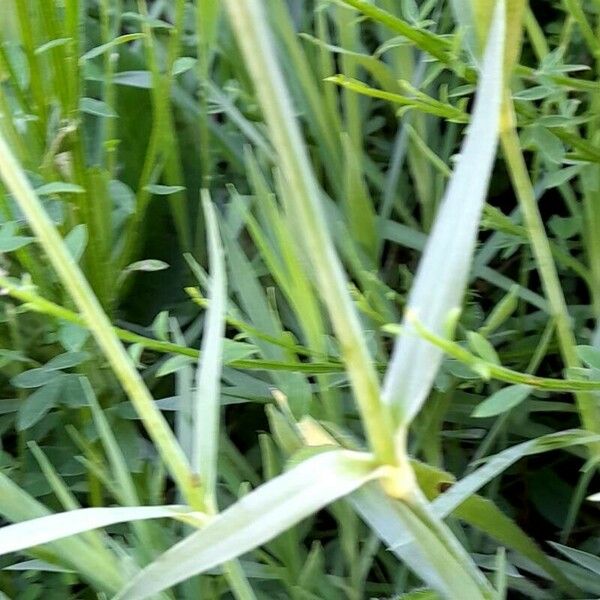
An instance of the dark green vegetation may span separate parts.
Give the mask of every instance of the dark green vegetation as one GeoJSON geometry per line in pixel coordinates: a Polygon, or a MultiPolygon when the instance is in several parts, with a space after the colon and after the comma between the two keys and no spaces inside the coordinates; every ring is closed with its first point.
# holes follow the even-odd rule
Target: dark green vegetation
{"type": "Polygon", "coordinates": [[[0,288],[0,513],[4,525],[84,507],[138,507],[114,517],[115,511],[79,513],[19,530],[0,529],[0,591],[14,599],[111,597],[134,579],[121,598],[140,598],[186,579],[160,598],[438,598],[587,598],[600,596],[599,522],[600,392],[600,0],[508,1],[508,28],[499,25],[492,0],[263,1],[220,0],[0,0],[0,133],[22,168],[0,152],[0,288]],[[470,164],[453,178],[457,187],[475,174],[486,186],[485,158],[499,133],[500,143],[473,257],[468,241],[478,224],[476,184],[448,193],[479,82],[481,129],[472,124],[470,164]],[[285,92],[271,87],[273,57],[282,68],[308,150],[308,162],[288,113],[285,92]],[[146,574],[141,569],[195,530],[193,545],[146,574]],[[412,352],[388,365],[395,337],[411,330],[412,352]],[[490,19],[487,83],[481,83],[481,55],[490,19]],[[78,263],[103,308],[94,304],[76,275],[78,263]],[[61,244],[37,210],[36,195],[65,242],[61,244]],[[430,251],[438,260],[416,272],[430,232],[430,251]],[[343,277],[322,227],[325,220],[348,279],[343,277]],[[431,388],[428,370],[439,358],[436,347],[446,356],[431,388]],[[446,191],[461,212],[437,212],[446,191]],[[98,529],[62,538],[77,521],[98,529]],[[269,25],[276,48],[259,46],[269,25]],[[259,3],[269,24],[251,20],[259,3]],[[511,74],[500,84],[502,53],[511,74]],[[412,288],[409,318],[398,328],[412,288]],[[386,373],[382,398],[374,375],[386,373]],[[332,445],[367,453],[319,450],[332,445]],[[188,559],[187,576],[173,574],[188,559]],[[470,272],[464,303],[462,275],[470,272]]]}

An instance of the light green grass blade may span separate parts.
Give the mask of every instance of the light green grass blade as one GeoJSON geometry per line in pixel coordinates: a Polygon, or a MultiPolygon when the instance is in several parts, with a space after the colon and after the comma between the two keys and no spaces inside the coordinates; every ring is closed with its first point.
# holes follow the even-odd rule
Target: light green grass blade
{"type": "Polygon", "coordinates": [[[137,577],[120,592],[115,600],[142,600],[191,577],[243,554],[265,543],[325,506],[355,490],[378,475],[371,455],[348,451],[329,451],[310,458],[289,471],[254,490],[215,518],[210,524],[173,547],[140,573],[137,577]]]}
{"type": "Polygon", "coordinates": [[[113,477],[118,485],[121,496],[120,500],[125,504],[136,505],[140,503],[133,479],[122,451],[107,419],[99,404],[94,392],[87,378],[80,378],[81,385],[92,412],[94,423],[110,465],[113,477]]]}
{"type": "Polygon", "coordinates": [[[340,344],[355,396],[371,446],[383,462],[392,463],[395,459],[391,426],[380,400],[379,382],[356,311],[348,290],[348,282],[327,227],[324,208],[321,202],[321,192],[310,162],[308,154],[277,59],[277,55],[260,0],[227,0],[226,4],[232,25],[256,88],[257,94],[278,158],[282,177],[287,186],[286,209],[302,231],[305,250],[310,258],[321,293],[340,344]]]}
{"type": "Polygon", "coordinates": [[[468,598],[472,600],[490,599],[494,596],[491,587],[475,566],[467,552],[455,541],[446,526],[435,518],[425,502],[416,501],[414,506],[390,499],[377,484],[371,484],[364,487],[350,497],[350,501],[361,516],[394,553],[416,573],[426,584],[439,592],[446,598],[468,598]]]}
{"type": "MultiPolygon", "coordinates": [[[[504,48],[504,1],[499,1],[484,61],[474,113],[458,164],[450,182],[422,258],[408,301],[407,315],[414,314],[431,330],[443,336],[446,322],[450,313],[461,306],[464,294],[478,231],[479,221],[497,148],[502,94],[502,63],[504,48]]],[[[408,425],[417,413],[426,399],[444,354],[417,337],[409,319],[405,317],[402,337],[398,339],[385,379],[382,399],[394,408],[395,419],[403,425],[408,425]]]]}
{"type": "Polygon", "coordinates": [[[600,577],[600,558],[592,554],[576,549],[568,547],[558,543],[550,542],[554,548],[574,562],[582,567],[591,571],[595,574],[600,577]]]}
{"type": "Polygon", "coordinates": [[[189,512],[184,507],[174,506],[158,506],[156,507],[112,507],[84,508],[50,515],[6,526],[0,529],[0,555],[18,551],[51,542],[74,535],[115,524],[139,520],[162,518],[179,518],[189,512]]]}
{"type": "Polygon", "coordinates": [[[586,445],[600,441],[600,436],[584,431],[575,430],[552,434],[530,440],[507,449],[489,459],[486,464],[456,483],[446,492],[433,502],[433,510],[442,518],[446,517],[468,498],[501,473],[523,457],[552,450],[565,448],[575,445],[586,445]]]}
{"type": "Polygon", "coordinates": [[[503,513],[492,501],[477,495],[472,495],[451,514],[457,518],[487,534],[492,539],[509,549],[517,551],[538,565],[565,591],[575,597],[576,593],[572,584],[536,543],[510,518],[503,513]]]}
{"type": "Polygon", "coordinates": [[[199,475],[204,497],[205,505],[212,510],[216,508],[216,494],[220,401],[220,381],[222,365],[223,343],[225,332],[225,318],[227,306],[227,291],[223,248],[221,243],[217,219],[208,191],[204,190],[201,195],[207,229],[210,264],[209,305],[207,313],[196,382],[195,400],[193,410],[193,429],[191,467],[193,471],[199,475]]]}
{"type": "MultiPolygon", "coordinates": [[[[229,227],[223,227],[223,238],[229,270],[229,279],[232,290],[239,299],[240,308],[247,314],[252,325],[261,332],[278,339],[284,339],[283,327],[278,317],[270,307],[267,296],[250,262],[240,244],[229,227]]],[[[310,401],[310,388],[305,378],[299,373],[294,373],[293,365],[295,361],[300,365],[293,353],[286,349],[268,342],[258,336],[250,335],[251,339],[267,361],[284,361],[291,365],[290,372],[275,372],[271,375],[275,384],[288,398],[292,409],[298,418],[305,414],[310,401]]]]}

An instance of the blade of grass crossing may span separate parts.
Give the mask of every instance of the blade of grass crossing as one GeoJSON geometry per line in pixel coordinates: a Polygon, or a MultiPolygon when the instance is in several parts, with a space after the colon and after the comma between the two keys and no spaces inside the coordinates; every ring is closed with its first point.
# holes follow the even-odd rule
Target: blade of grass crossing
{"type": "Polygon", "coordinates": [[[422,502],[411,506],[391,499],[384,494],[380,487],[373,483],[364,487],[350,497],[350,501],[361,516],[397,556],[407,564],[423,581],[447,598],[468,598],[474,600],[490,600],[494,597],[492,588],[475,566],[468,554],[456,543],[448,545],[447,538],[452,535],[441,522],[437,521],[422,502]]]}
{"type": "Polygon", "coordinates": [[[216,493],[220,396],[220,382],[227,301],[227,291],[223,250],[216,216],[207,190],[202,190],[202,202],[207,229],[210,264],[210,304],[207,312],[205,330],[197,373],[193,420],[192,454],[191,461],[192,470],[199,476],[207,508],[212,512],[216,509],[216,493]]]}
{"type": "Polygon", "coordinates": [[[173,506],[160,506],[158,507],[112,507],[86,508],[49,515],[6,526],[0,529],[0,555],[18,551],[114,524],[144,519],[169,518],[178,518],[186,512],[181,507],[173,506]]]}
{"type": "Polygon", "coordinates": [[[332,450],[320,454],[309,459],[251,492],[220,514],[201,530],[193,534],[172,548],[144,570],[121,591],[114,600],[142,600],[206,570],[243,554],[263,544],[323,507],[353,491],[379,474],[371,455],[347,451],[332,450]]]}
{"type": "Polygon", "coordinates": [[[287,208],[303,231],[307,251],[311,259],[318,283],[339,340],[357,401],[361,411],[370,444],[383,462],[392,463],[396,460],[389,421],[379,400],[379,388],[378,379],[370,357],[356,312],[348,292],[348,283],[326,227],[320,199],[320,191],[307,154],[280,69],[275,58],[276,54],[261,5],[258,1],[227,0],[226,4],[237,39],[243,51],[248,68],[254,81],[261,107],[280,161],[282,174],[288,186],[288,193],[285,199],[287,208]]]}
{"type": "Polygon", "coordinates": [[[393,408],[395,420],[405,427],[410,423],[427,397],[443,356],[439,350],[434,351],[424,340],[418,338],[409,320],[416,315],[428,328],[443,336],[450,313],[461,306],[474,250],[480,218],[497,149],[502,91],[502,66],[505,28],[503,0],[498,3],[483,65],[478,94],[470,127],[455,171],[450,182],[420,263],[417,275],[410,292],[403,329],[404,333],[397,341],[385,379],[383,394],[384,401],[393,408]]]}
{"type": "MultiPolygon", "coordinates": [[[[99,554],[86,542],[77,538],[67,538],[52,542],[48,547],[65,565],[75,568],[87,581],[91,581],[101,589],[114,593],[124,583],[115,556],[109,561],[103,556],[99,554]]],[[[25,492],[4,474],[0,472],[0,514],[9,521],[18,522],[47,516],[51,513],[40,503],[25,492]]]]}

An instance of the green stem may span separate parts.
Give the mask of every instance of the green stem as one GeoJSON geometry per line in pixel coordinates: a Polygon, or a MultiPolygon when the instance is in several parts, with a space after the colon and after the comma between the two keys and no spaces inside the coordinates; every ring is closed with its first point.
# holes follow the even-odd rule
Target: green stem
{"type": "MultiPolygon", "coordinates": [[[[522,384],[542,390],[560,392],[591,392],[600,390],[600,381],[546,378],[516,371],[497,364],[491,363],[472,353],[459,344],[437,335],[426,328],[417,321],[410,321],[419,336],[441,349],[448,355],[466,365],[476,372],[480,373],[483,379],[493,379],[512,384],[522,384]]],[[[394,325],[385,327],[391,333],[397,334],[402,329],[398,326],[394,325]]]]}
{"type": "MultiPolygon", "coordinates": [[[[227,366],[238,369],[255,370],[295,371],[311,374],[344,372],[344,364],[330,360],[322,354],[297,345],[291,345],[277,338],[259,332],[255,334],[270,342],[302,355],[320,357],[322,362],[284,362],[255,359],[243,359],[226,362],[227,366]]],[[[9,295],[31,306],[34,310],[43,314],[88,328],[90,324],[80,315],[48,300],[27,289],[20,287],[10,279],[0,275],[0,288],[9,295]]],[[[169,342],[154,339],[117,327],[113,327],[114,334],[123,341],[140,345],[147,349],[166,354],[176,354],[196,359],[200,356],[200,352],[195,349],[169,342]]],[[[247,333],[257,331],[237,320],[229,317],[227,323],[247,333]]]]}
{"type": "MultiPolygon", "coordinates": [[[[550,316],[555,320],[558,343],[566,368],[576,368],[582,366],[576,351],[577,342],[572,329],[571,320],[552,254],[550,245],[535,197],[534,191],[522,152],[520,141],[516,127],[516,117],[509,91],[507,89],[503,110],[503,127],[501,135],[501,142],[505,158],[513,184],[529,234],[533,253],[536,260],[543,287],[548,300],[550,316]]],[[[586,429],[596,432],[600,432],[600,411],[594,398],[587,393],[577,393],[576,399],[582,422],[586,429]]]]}

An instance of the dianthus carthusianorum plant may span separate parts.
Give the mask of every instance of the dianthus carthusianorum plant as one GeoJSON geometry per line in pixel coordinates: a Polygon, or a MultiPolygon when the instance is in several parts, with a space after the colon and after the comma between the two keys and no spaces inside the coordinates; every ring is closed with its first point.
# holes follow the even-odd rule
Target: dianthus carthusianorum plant
{"type": "MultiPolygon", "coordinates": [[[[600,4],[564,1],[565,30],[549,41],[526,0],[458,0],[448,3],[351,0],[287,3],[283,0],[53,1],[7,0],[0,43],[0,192],[3,310],[1,363],[14,398],[0,401],[4,455],[0,477],[0,554],[6,558],[0,587],[8,597],[23,597],[29,576],[43,596],[141,598],[362,598],[397,594],[410,598],[580,597],[598,592],[600,538],[588,535],[584,550],[567,545],[576,527],[582,538],[595,521],[583,511],[595,477],[600,445],[600,351],[596,349],[598,306],[598,81],[566,62],[575,29],[584,39],[574,52],[599,59],[600,4]],[[514,493],[502,498],[499,481],[514,464],[557,449],[582,471],[569,496],[560,480],[564,515],[552,510],[552,495],[532,476],[533,498],[553,527],[542,540],[560,538],[550,551],[515,522],[514,493]],[[549,236],[538,198],[556,189],[570,214],[554,216],[549,236]],[[590,305],[579,313],[565,300],[577,277],[589,291],[590,305]],[[515,203],[510,216],[487,201],[511,192],[515,203]],[[536,372],[548,358],[565,366],[564,376],[536,372]],[[154,319],[151,328],[134,326],[128,315],[154,319]],[[404,266],[409,251],[421,253],[412,272],[404,266]],[[569,424],[555,428],[552,417],[563,410],[569,424]],[[575,399],[552,403],[556,392],[575,399]],[[389,142],[390,121],[398,133],[389,142]]],[[[545,465],[549,489],[558,481],[545,465]]]]}

